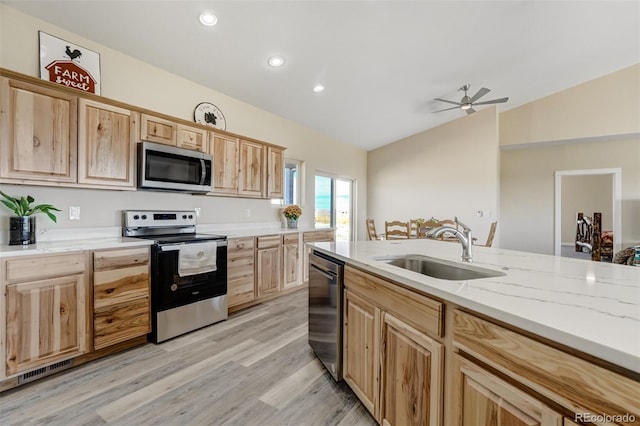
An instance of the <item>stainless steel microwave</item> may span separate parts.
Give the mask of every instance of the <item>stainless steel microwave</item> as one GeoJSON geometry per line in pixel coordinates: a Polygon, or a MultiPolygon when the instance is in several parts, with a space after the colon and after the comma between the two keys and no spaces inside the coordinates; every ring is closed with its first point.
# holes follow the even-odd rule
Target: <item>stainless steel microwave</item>
{"type": "Polygon", "coordinates": [[[193,193],[206,193],[212,191],[212,155],[200,152],[152,142],[140,142],[138,146],[138,188],[143,189],[178,191],[193,193]]]}

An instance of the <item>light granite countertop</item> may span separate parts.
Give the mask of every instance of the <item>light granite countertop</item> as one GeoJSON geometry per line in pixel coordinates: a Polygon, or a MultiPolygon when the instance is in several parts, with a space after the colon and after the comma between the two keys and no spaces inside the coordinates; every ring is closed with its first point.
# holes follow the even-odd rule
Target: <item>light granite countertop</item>
{"type": "Polygon", "coordinates": [[[135,238],[115,237],[104,237],[98,238],[72,240],[48,241],[38,242],[34,244],[24,246],[16,245],[0,245],[0,258],[7,257],[49,254],[55,254],[74,251],[126,248],[152,245],[153,241],[135,238]]]}
{"type": "Polygon", "coordinates": [[[343,261],[422,292],[451,302],[631,370],[640,374],[640,267],[635,267],[485,247],[474,247],[473,265],[504,272],[506,276],[462,281],[441,280],[397,267],[375,259],[411,254],[419,254],[452,261],[460,262],[461,247],[458,243],[424,240],[405,240],[401,241],[377,241],[314,243],[315,248],[343,261]]]}

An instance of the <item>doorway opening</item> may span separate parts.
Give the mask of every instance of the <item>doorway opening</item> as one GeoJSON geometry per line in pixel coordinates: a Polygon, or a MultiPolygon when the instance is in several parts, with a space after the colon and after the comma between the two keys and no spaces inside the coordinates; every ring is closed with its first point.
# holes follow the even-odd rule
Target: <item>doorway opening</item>
{"type": "Polygon", "coordinates": [[[340,178],[324,173],[316,173],[315,180],[315,220],[314,225],[318,228],[328,228],[335,227],[336,231],[336,241],[353,241],[353,180],[346,178],[340,178]]]}
{"type": "MultiPolygon", "coordinates": [[[[613,253],[620,251],[622,234],[621,227],[621,169],[617,168],[607,169],[569,170],[555,172],[555,210],[554,255],[563,256],[563,242],[565,249],[565,255],[568,254],[567,244],[573,243],[577,227],[576,206],[587,206],[582,213],[588,217],[592,217],[593,213],[604,211],[602,231],[607,230],[613,230],[613,253]]],[[[571,257],[581,257],[580,253],[571,257]]],[[[590,258],[591,255],[582,257],[590,258]]]]}

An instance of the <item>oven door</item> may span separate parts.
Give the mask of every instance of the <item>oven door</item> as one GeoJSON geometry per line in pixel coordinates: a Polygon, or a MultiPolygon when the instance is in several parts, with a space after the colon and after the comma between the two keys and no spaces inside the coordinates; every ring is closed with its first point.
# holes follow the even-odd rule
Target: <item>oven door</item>
{"type": "MultiPolygon", "coordinates": [[[[217,271],[180,277],[178,273],[179,249],[182,244],[166,244],[154,246],[152,263],[153,267],[151,284],[152,288],[152,306],[154,313],[227,294],[227,241],[217,241],[216,258],[217,271]]],[[[198,242],[190,242],[190,244],[198,244],[198,242]]]]}
{"type": "Polygon", "coordinates": [[[139,144],[138,161],[138,187],[144,189],[153,189],[183,191],[194,193],[204,193],[212,191],[212,155],[204,153],[150,142],[143,142],[139,144]]]}

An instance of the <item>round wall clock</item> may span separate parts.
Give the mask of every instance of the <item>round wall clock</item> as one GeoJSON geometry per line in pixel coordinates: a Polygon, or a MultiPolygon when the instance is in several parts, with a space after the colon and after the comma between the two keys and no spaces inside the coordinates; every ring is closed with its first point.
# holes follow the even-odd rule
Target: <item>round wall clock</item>
{"type": "Polygon", "coordinates": [[[195,107],[194,114],[194,121],[197,123],[213,127],[222,130],[226,130],[226,121],[224,116],[221,110],[213,104],[209,102],[201,102],[195,107]]]}

